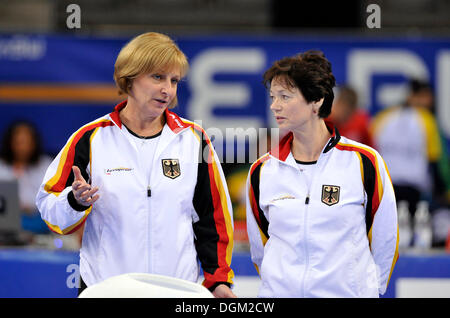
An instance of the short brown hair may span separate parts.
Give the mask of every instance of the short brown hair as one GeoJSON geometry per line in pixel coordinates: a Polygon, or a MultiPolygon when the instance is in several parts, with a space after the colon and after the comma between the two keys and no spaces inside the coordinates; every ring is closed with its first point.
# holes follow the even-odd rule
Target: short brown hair
{"type": "Polygon", "coordinates": [[[319,110],[319,117],[326,118],[330,113],[334,97],[333,88],[335,85],[335,79],[331,69],[331,63],[325,57],[322,51],[309,51],[298,54],[292,57],[286,57],[275,62],[263,75],[263,83],[268,88],[274,78],[280,79],[287,87],[292,88],[297,87],[300,91],[305,99],[309,103],[316,102],[323,98],[325,99],[319,110]]]}
{"type": "MultiPolygon", "coordinates": [[[[119,90],[119,94],[129,94],[132,85],[132,81],[140,75],[149,73],[154,71],[167,70],[175,67],[180,69],[182,78],[187,73],[189,66],[186,56],[178,47],[171,38],[164,34],[153,32],[149,32],[140,35],[134,38],[123,47],[117,57],[114,70],[114,79],[119,90]]],[[[169,108],[175,107],[177,103],[177,98],[175,97],[169,108]]]]}

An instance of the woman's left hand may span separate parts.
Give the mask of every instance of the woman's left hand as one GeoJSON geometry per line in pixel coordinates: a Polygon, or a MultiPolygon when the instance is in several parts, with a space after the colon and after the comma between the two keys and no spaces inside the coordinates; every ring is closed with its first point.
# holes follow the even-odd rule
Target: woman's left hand
{"type": "Polygon", "coordinates": [[[215,288],[213,292],[213,296],[216,298],[237,298],[237,297],[231,290],[228,286],[224,284],[220,284],[215,288]]]}

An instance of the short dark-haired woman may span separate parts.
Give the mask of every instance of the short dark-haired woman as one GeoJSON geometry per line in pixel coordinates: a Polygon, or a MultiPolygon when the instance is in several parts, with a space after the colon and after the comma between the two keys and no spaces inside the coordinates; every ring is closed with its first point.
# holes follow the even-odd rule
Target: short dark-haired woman
{"type": "Polygon", "coordinates": [[[271,109],[284,136],[277,147],[257,160],[250,169],[247,185],[247,223],[252,259],[262,279],[258,297],[377,297],[385,292],[391,274],[398,256],[398,234],[396,204],[392,185],[385,162],[374,149],[339,135],[338,131],[324,119],[331,113],[335,81],[330,63],[321,52],[309,51],[308,52],[279,60],[264,74],[264,82],[270,89],[271,109]]]}

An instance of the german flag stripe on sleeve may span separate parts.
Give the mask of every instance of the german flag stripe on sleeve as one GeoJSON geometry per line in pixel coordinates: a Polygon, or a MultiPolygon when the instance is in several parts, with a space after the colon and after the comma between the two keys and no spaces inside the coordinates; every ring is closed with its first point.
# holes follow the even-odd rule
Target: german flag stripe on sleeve
{"type": "Polygon", "coordinates": [[[383,187],[380,174],[378,163],[375,152],[369,148],[353,145],[338,143],[336,146],[337,149],[347,151],[355,151],[360,161],[363,185],[367,194],[366,215],[366,228],[369,239],[369,245],[371,242],[371,231],[374,218],[377,211],[383,195],[383,187]]]}
{"type": "Polygon", "coordinates": [[[62,229],[58,226],[52,224],[45,220],[44,221],[48,227],[51,231],[58,234],[65,235],[71,234],[75,232],[83,225],[86,220],[92,209],[91,205],[85,212],[83,216],[79,221],[72,225],[64,229],[62,229]]]}
{"type": "MultiPolygon", "coordinates": [[[[54,176],[44,185],[44,189],[49,193],[58,196],[67,187],[73,183],[74,178],[72,170],[72,166],[75,165],[79,167],[84,179],[89,180],[89,176],[86,171],[88,164],[92,165],[91,147],[90,147],[93,137],[100,127],[104,127],[114,125],[110,120],[101,120],[90,124],[89,124],[79,129],[71,138],[62,151],[61,157],[58,167],[54,176]]],[[[56,233],[64,235],[73,233],[82,226],[92,209],[92,205],[84,211],[84,215],[74,224],[63,229],[44,220],[50,230],[56,233]]]]}
{"type": "Polygon", "coordinates": [[[269,159],[269,154],[266,154],[255,162],[250,169],[250,181],[249,198],[253,214],[255,218],[258,225],[263,243],[264,246],[269,237],[268,230],[268,221],[264,215],[264,213],[260,207],[259,203],[260,193],[259,189],[261,169],[267,159],[269,159]]]}
{"type": "Polygon", "coordinates": [[[208,288],[212,286],[217,282],[226,282],[231,284],[234,274],[230,267],[233,247],[233,227],[227,200],[225,185],[221,177],[219,164],[214,156],[213,147],[210,140],[202,128],[196,124],[188,122],[201,142],[200,153],[201,157],[198,166],[197,184],[194,193],[193,203],[200,220],[193,225],[196,238],[196,242],[197,252],[203,268],[205,279],[203,285],[208,288]]]}
{"type": "MultiPolygon", "coordinates": [[[[383,188],[378,165],[378,161],[375,152],[369,148],[362,147],[351,145],[338,144],[336,148],[343,150],[355,151],[360,161],[362,182],[363,182],[364,188],[367,194],[366,215],[366,225],[369,244],[369,248],[371,248],[372,238],[373,221],[377,210],[382,198],[383,192],[383,188]]],[[[399,256],[398,246],[399,242],[399,235],[398,224],[397,226],[397,233],[395,250],[393,259],[391,264],[390,271],[386,286],[388,285],[394,268],[399,256]]],[[[387,166],[382,158],[382,163],[388,176],[390,183],[388,186],[392,187],[392,183],[387,166]]]]}
{"type": "Polygon", "coordinates": [[[95,129],[99,127],[104,127],[114,125],[110,120],[102,120],[101,121],[86,125],[77,131],[72,137],[63,149],[57,170],[54,176],[45,184],[44,188],[47,192],[55,194],[57,196],[68,186],[73,182],[72,166],[77,165],[82,173],[83,177],[87,180],[89,179],[85,169],[90,162],[90,144],[91,140],[90,138],[95,129]]]}
{"type": "Polygon", "coordinates": [[[390,280],[395,266],[397,261],[398,261],[399,255],[398,244],[399,246],[399,229],[397,224],[397,233],[396,246],[393,260],[391,265],[391,269],[389,275],[386,286],[388,286],[390,280]]]}

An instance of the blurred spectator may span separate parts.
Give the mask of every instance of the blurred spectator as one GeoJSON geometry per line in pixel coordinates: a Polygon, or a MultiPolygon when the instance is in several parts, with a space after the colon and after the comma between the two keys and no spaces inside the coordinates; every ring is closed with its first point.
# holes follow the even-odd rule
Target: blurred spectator
{"type": "Polygon", "coordinates": [[[343,136],[370,146],[373,146],[372,140],[368,129],[370,120],[370,117],[368,113],[358,107],[358,97],[355,90],[348,86],[341,86],[333,104],[330,119],[338,129],[339,133],[343,136]]]}
{"type": "Polygon", "coordinates": [[[0,179],[5,180],[10,180],[17,179],[19,188],[19,199],[22,216],[22,229],[37,234],[49,233],[49,229],[41,218],[39,213],[35,205],[35,197],[48,166],[51,162],[51,158],[42,152],[41,141],[38,131],[31,122],[22,121],[18,121],[13,123],[9,126],[4,134],[0,152],[0,179]]]}
{"type": "Polygon", "coordinates": [[[410,80],[410,92],[404,104],[387,108],[376,115],[372,123],[371,128],[375,148],[377,148],[385,160],[390,172],[396,196],[397,201],[408,201],[410,215],[413,217],[417,208],[417,203],[421,200],[427,200],[433,204],[432,200],[443,188],[444,182],[438,164],[443,154],[438,126],[432,112],[433,106],[433,94],[429,83],[416,80],[410,80]]]}
{"type": "Polygon", "coordinates": [[[237,163],[232,166],[227,176],[227,184],[229,188],[230,198],[232,202],[233,209],[234,221],[245,221],[245,185],[248,174],[249,164],[237,163]]]}
{"type": "Polygon", "coordinates": [[[408,103],[412,106],[420,108],[424,108],[433,114],[435,113],[434,100],[434,95],[431,86],[426,82],[415,79],[412,79],[409,84],[410,84],[410,90],[411,92],[407,100],[408,103]]]}
{"type": "Polygon", "coordinates": [[[450,209],[450,157],[448,151],[446,147],[446,143],[445,139],[441,133],[440,137],[440,141],[442,152],[437,165],[433,167],[435,170],[436,180],[434,183],[433,194],[433,198],[437,203],[438,205],[442,205],[446,206],[450,209]]]}

